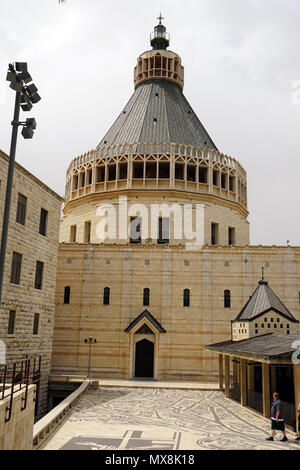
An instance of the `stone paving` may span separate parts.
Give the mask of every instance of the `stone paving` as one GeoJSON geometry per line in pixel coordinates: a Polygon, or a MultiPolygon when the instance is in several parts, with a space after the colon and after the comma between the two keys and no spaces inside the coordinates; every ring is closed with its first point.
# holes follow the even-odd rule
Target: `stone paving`
{"type": "Polygon", "coordinates": [[[93,391],[89,391],[78,403],[72,412],[40,449],[52,450],[63,449],[69,450],[74,449],[97,450],[105,449],[150,450],[227,450],[231,449],[268,450],[300,450],[300,444],[294,440],[296,434],[288,432],[289,442],[280,443],[281,433],[277,433],[274,442],[267,442],[270,426],[269,422],[231,401],[226,399],[221,391],[205,390],[183,390],[179,389],[106,387],[93,391]]]}

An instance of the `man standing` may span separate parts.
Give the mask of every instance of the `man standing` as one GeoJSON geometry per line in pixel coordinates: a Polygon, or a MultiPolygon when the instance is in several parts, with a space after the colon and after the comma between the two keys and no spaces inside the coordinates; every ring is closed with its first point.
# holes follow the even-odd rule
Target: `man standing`
{"type": "Polygon", "coordinates": [[[273,394],[273,401],[271,409],[271,436],[266,440],[273,441],[274,439],[274,435],[275,437],[276,430],[280,430],[283,434],[283,438],[280,440],[283,442],[288,440],[286,436],[284,421],[284,419],[282,411],[282,403],[277,392],[276,392],[274,393],[273,394]]]}

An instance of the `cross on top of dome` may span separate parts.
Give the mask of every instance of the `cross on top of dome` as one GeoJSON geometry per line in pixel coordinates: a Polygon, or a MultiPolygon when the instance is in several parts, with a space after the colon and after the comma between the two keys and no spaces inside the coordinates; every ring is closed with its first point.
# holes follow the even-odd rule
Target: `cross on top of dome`
{"type": "Polygon", "coordinates": [[[162,24],[162,20],[165,18],[161,16],[163,15],[160,13],[159,17],[157,18],[159,21],[160,26],[162,24]]]}
{"type": "Polygon", "coordinates": [[[154,32],[152,33],[150,38],[153,49],[160,50],[166,50],[169,45],[169,35],[166,31],[166,27],[161,23],[164,18],[161,13],[157,19],[159,20],[159,24],[154,28],[154,32]]]}

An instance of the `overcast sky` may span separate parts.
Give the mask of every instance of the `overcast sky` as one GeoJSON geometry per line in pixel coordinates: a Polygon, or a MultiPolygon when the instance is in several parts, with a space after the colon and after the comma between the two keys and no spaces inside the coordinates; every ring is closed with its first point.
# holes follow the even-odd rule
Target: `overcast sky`
{"type": "Polygon", "coordinates": [[[149,38],[160,10],[165,18],[164,22],[171,37],[170,48],[181,56],[185,70],[185,95],[220,151],[239,160],[248,173],[248,197],[251,244],[285,245],[288,239],[292,245],[300,245],[300,222],[299,205],[300,183],[300,110],[300,95],[292,86],[300,77],[300,0],[154,0],[150,2],[145,0],[67,0],[62,5],[56,0],[1,0],[0,35],[0,149],[9,152],[14,101],[14,93],[5,80],[8,62],[25,60],[43,99],[28,113],[21,113],[22,118],[34,116],[38,124],[33,140],[18,139],[17,161],[60,194],[64,194],[65,172],[73,157],[95,148],[133,93],[133,69],[140,54],[149,48],[149,38]]]}

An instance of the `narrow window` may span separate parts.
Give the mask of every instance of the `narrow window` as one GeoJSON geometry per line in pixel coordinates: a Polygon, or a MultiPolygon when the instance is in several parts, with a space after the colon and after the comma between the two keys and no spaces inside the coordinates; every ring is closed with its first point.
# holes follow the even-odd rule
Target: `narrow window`
{"type": "Polygon", "coordinates": [[[206,183],[207,185],[207,168],[205,167],[199,167],[199,182],[202,183],[206,183]]]}
{"type": "Polygon", "coordinates": [[[159,178],[163,179],[166,178],[168,179],[170,176],[170,164],[167,162],[159,162],[159,178]]]}
{"type": "Polygon", "coordinates": [[[96,168],[96,182],[104,182],[105,178],[105,168],[103,165],[96,168]]]}
{"type": "Polygon", "coordinates": [[[76,241],[76,235],[77,227],[76,225],[72,225],[70,228],[70,241],[71,243],[75,243],[76,241]]]}
{"type": "Polygon", "coordinates": [[[184,289],[183,296],[183,306],[185,307],[189,307],[190,305],[190,290],[188,289],[184,289]]]}
{"type": "Polygon", "coordinates": [[[157,163],[155,162],[147,161],[146,164],[146,178],[149,179],[154,179],[156,178],[157,168],[157,163]]]}
{"type": "Polygon", "coordinates": [[[235,243],[235,228],[231,227],[228,227],[228,245],[234,245],[235,243]]]}
{"type": "Polygon", "coordinates": [[[70,288],[71,290],[70,286],[65,286],[64,291],[64,304],[70,304],[70,288]]]}
{"type": "Polygon", "coordinates": [[[119,178],[120,180],[127,179],[127,163],[120,163],[119,166],[119,178]]]}
{"type": "Polygon", "coordinates": [[[11,269],[10,283],[16,284],[20,284],[21,265],[22,263],[22,254],[21,254],[14,252],[13,253],[11,269]]]}
{"type": "Polygon", "coordinates": [[[16,222],[18,222],[20,224],[25,225],[26,214],[27,198],[20,193],[18,195],[17,209],[16,218],[16,222]]]}
{"type": "Polygon", "coordinates": [[[113,165],[108,165],[108,181],[115,181],[116,179],[116,164],[111,164],[113,165]]]}
{"type": "Polygon", "coordinates": [[[178,180],[183,180],[184,178],[184,164],[179,163],[175,163],[175,179],[178,180]]]}
{"type": "Polygon", "coordinates": [[[195,182],[196,180],[196,173],[195,175],[196,166],[192,165],[187,165],[187,181],[195,182]]]}
{"type": "Polygon", "coordinates": [[[219,228],[218,224],[215,223],[211,223],[211,245],[217,245],[219,241],[218,239],[219,237],[219,228]]]}
{"type": "Polygon", "coordinates": [[[224,293],[224,308],[230,308],[231,306],[231,294],[230,290],[225,290],[224,293]]]}
{"type": "Polygon", "coordinates": [[[39,233],[44,236],[46,236],[47,227],[48,211],[42,208],[41,207],[40,218],[39,233]]]}
{"type": "Polygon", "coordinates": [[[215,170],[213,170],[213,185],[215,186],[219,186],[219,172],[215,170]]]}
{"type": "Polygon", "coordinates": [[[221,187],[224,189],[226,189],[226,175],[225,173],[221,173],[221,187]]]}
{"type": "Polygon", "coordinates": [[[37,335],[38,334],[39,324],[39,314],[37,313],[34,314],[33,331],[33,335],[37,335]]]}
{"type": "Polygon", "coordinates": [[[130,222],[130,243],[133,244],[140,244],[141,242],[141,232],[142,218],[140,217],[131,217],[130,222]]]}
{"type": "Polygon", "coordinates": [[[86,223],[85,221],[84,232],[84,243],[90,243],[91,233],[91,221],[87,221],[86,223]]]}
{"type": "Polygon", "coordinates": [[[169,218],[167,218],[159,217],[158,222],[158,236],[157,243],[160,244],[168,244],[169,242],[169,218]]]}
{"type": "Polygon", "coordinates": [[[110,301],[110,289],[109,287],[105,287],[104,289],[103,300],[103,305],[109,305],[110,301]]]}
{"type": "Polygon", "coordinates": [[[144,163],[138,162],[134,162],[133,165],[133,178],[136,179],[143,179],[143,175],[144,163]]]}
{"type": "Polygon", "coordinates": [[[145,306],[149,306],[150,304],[150,289],[148,288],[144,288],[143,293],[143,305],[145,306]]]}
{"type": "Polygon", "coordinates": [[[41,290],[42,288],[43,277],[44,263],[37,260],[36,265],[35,282],[34,286],[36,290],[37,289],[41,290]]]}
{"type": "Polygon", "coordinates": [[[10,310],[9,314],[8,329],[7,334],[12,334],[14,333],[15,323],[16,311],[12,310],[10,310]]]}
{"type": "Polygon", "coordinates": [[[232,192],[236,191],[235,190],[235,177],[231,176],[229,176],[229,190],[232,192]]]}

